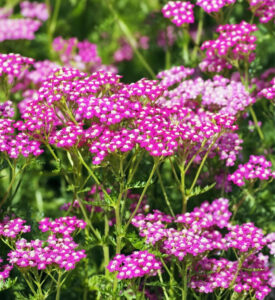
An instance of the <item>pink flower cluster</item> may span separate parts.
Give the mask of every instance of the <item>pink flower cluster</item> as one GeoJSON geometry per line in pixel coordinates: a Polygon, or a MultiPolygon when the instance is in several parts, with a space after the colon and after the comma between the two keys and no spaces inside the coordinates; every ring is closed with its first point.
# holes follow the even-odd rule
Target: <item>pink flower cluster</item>
{"type": "Polygon", "coordinates": [[[163,48],[165,50],[169,47],[170,47],[175,43],[176,39],[176,33],[174,27],[171,25],[169,25],[165,30],[161,30],[158,32],[157,41],[158,46],[163,48]]]}
{"type": "Polygon", "coordinates": [[[199,146],[205,138],[210,141],[222,131],[233,131],[237,129],[233,117],[217,113],[198,111],[193,111],[189,108],[178,105],[169,108],[157,103],[165,88],[154,81],[143,79],[133,84],[123,84],[119,82],[120,76],[111,73],[95,72],[90,76],[73,68],[60,68],[44,81],[35,97],[28,100],[28,105],[23,109],[21,117],[25,121],[19,121],[15,124],[19,131],[27,132],[33,139],[43,141],[47,131],[47,141],[59,147],[69,148],[73,146],[83,147],[87,146],[93,154],[93,164],[100,164],[109,154],[120,151],[127,152],[138,146],[145,149],[153,156],[168,156],[173,154],[186,143],[199,146]]]}
{"type": "Polygon", "coordinates": [[[211,204],[204,202],[201,207],[197,208],[192,212],[179,215],[174,218],[161,212],[154,210],[154,213],[146,216],[139,214],[132,219],[132,224],[139,229],[141,237],[146,237],[146,243],[153,245],[158,244],[164,253],[175,256],[180,260],[181,260],[188,254],[196,256],[207,251],[218,249],[221,250],[226,248],[226,241],[221,234],[216,228],[223,228],[227,226],[231,215],[228,209],[228,200],[221,198],[216,200],[211,204]],[[177,230],[167,225],[171,224],[173,222],[184,225],[184,229],[180,230],[177,230]]]}
{"type": "Polygon", "coordinates": [[[5,118],[12,118],[14,115],[14,110],[13,103],[9,100],[7,101],[6,101],[0,104],[0,118],[4,117],[5,118]]]}
{"type": "Polygon", "coordinates": [[[203,8],[203,10],[210,14],[213,12],[217,12],[223,7],[227,5],[234,4],[236,0],[197,0],[196,4],[199,6],[203,8]]]}
{"type": "Polygon", "coordinates": [[[258,94],[259,97],[263,97],[267,99],[275,101],[275,76],[270,82],[270,86],[265,88],[261,90],[258,94]]]}
{"type": "MultiPolygon", "coordinates": [[[[230,287],[233,281],[238,268],[238,261],[230,261],[223,258],[219,259],[211,258],[204,258],[197,263],[197,264],[194,268],[195,273],[192,277],[190,283],[190,287],[202,293],[210,293],[220,288],[225,289],[230,287]]],[[[251,255],[245,260],[239,273],[232,287],[236,293],[245,293],[255,294],[256,299],[262,300],[270,293],[271,277],[271,273],[269,268],[262,259],[260,255],[251,255]]]]}
{"type": "MultiPolygon", "coordinates": [[[[192,107],[198,107],[199,110],[203,108],[213,112],[220,112],[218,113],[234,116],[245,110],[248,106],[254,103],[257,100],[247,92],[243,84],[239,81],[230,80],[222,76],[217,75],[210,79],[204,80],[200,77],[193,79],[188,79],[181,82],[173,88],[164,92],[164,96],[159,100],[162,104],[162,105],[170,107],[176,105],[182,105],[192,107]]],[[[167,74],[167,76],[164,80],[168,82],[175,82],[174,75],[167,74]]],[[[178,81],[179,77],[177,77],[178,81]]]]}
{"type": "Polygon", "coordinates": [[[177,26],[181,26],[182,24],[189,23],[194,23],[194,18],[193,7],[195,6],[188,1],[184,2],[180,1],[169,1],[162,9],[163,16],[166,18],[170,18],[172,22],[173,23],[177,26]]]}
{"type": "MultiPolygon", "coordinates": [[[[5,279],[9,278],[10,272],[13,268],[13,266],[7,264],[5,265],[1,265],[0,268],[0,283],[2,283],[5,279]]],[[[0,263],[4,262],[3,261],[0,257],[0,263]]]]}
{"type": "Polygon", "coordinates": [[[236,226],[231,225],[227,227],[230,231],[225,237],[227,242],[228,247],[236,249],[240,251],[241,252],[247,252],[252,251],[257,252],[261,250],[266,244],[267,242],[261,229],[255,227],[253,223],[244,223],[246,224],[238,225],[234,225],[236,226]]]}
{"type": "Polygon", "coordinates": [[[15,134],[15,124],[13,120],[6,118],[8,119],[0,119],[0,152],[6,153],[9,157],[13,158],[17,158],[20,154],[26,157],[31,155],[38,156],[44,151],[40,147],[41,143],[34,140],[30,140],[29,136],[25,133],[21,133],[15,134]]]}
{"type": "Polygon", "coordinates": [[[113,55],[113,58],[116,63],[124,61],[130,61],[133,57],[133,50],[131,46],[126,40],[122,39],[120,41],[120,48],[115,51],[113,55]]]}
{"type": "Polygon", "coordinates": [[[101,59],[97,52],[97,46],[89,41],[85,40],[81,42],[76,39],[78,38],[71,38],[66,40],[61,37],[58,37],[54,39],[52,46],[54,50],[58,53],[61,61],[65,66],[71,67],[75,67],[82,71],[93,72],[97,70],[101,65],[101,59]]]}
{"type": "MultiPolygon", "coordinates": [[[[120,47],[114,52],[113,57],[115,63],[118,63],[124,61],[129,61],[133,58],[134,52],[132,47],[125,38],[121,38],[119,41],[120,47]]],[[[147,36],[141,36],[138,34],[136,34],[136,45],[134,45],[138,48],[145,49],[145,50],[149,48],[149,37],[147,36]]]]}
{"type": "Polygon", "coordinates": [[[5,19],[11,16],[13,12],[13,9],[9,7],[5,6],[7,7],[1,7],[0,10],[0,19],[5,19]]]}
{"type": "Polygon", "coordinates": [[[266,160],[267,159],[263,156],[259,156],[251,155],[248,162],[244,164],[239,165],[237,170],[232,174],[230,174],[227,179],[233,181],[233,183],[239,186],[241,186],[245,185],[245,180],[251,181],[254,182],[257,178],[261,180],[268,180],[274,178],[275,178],[275,172],[271,170],[272,163],[271,162],[266,160]]]}
{"type": "Polygon", "coordinates": [[[75,216],[68,216],[66,217],[61,217],[52,221],[48,218],[46,218],[42,219],[39,223],[39,228],[41,232],[45,232],[49,231],[53,233],[54,234],[60,234],[65,237],[69,236],[78,229],[83,229],[86,227],[86,223],[82,220],[77,219],[75,216]]]}
{"type": "Polygon", "coordinates": [[[45,3],[32,2],[26,1],[24,1],[20,3],[21,13],[24,17],[33,18],[33,19],[36,18],[42,21],[46,21],[48,18],[49,17],[47,7],[45,3]]]}
{"type": "Polygon", "coordinates": [[[18,77],[29,65],[33,64],[34,60],[30,58],[24,57],[18,54],[12,54],[14,53],[6,54],[1,54],[0,52],[0,76],[3,76],[3,74],[9,75],[13,77],[18,77]]]}
{"type": "Polygon", "coordinates": [[[39,270],[45,269],[49,266],[53,265],[57,265],[58,267],[67,271],[74,269],[77,262],[86,257],[85,251],[83,250],[75,251],[75,248],[79,245],[74,242],[72,237],[68,236],[65,236],[61,238],[58,238],[54,235],[50,235],[46,241],[38,240],[31,240],[29,243],[26,239],[21,239],[16,242],[16,249],[8,254],[10,263],[20,268],[36,268],[39,270]]]}
{"type": "MultiPolygon", "coordinates": [[[[75,264],[85,257],[86,257],[84,250],[75,251],[75,248],[79,246],[73,241],[71,234],[78,228],[83,229],[86,225],[84,221],[76,219],[76,217],[64,217],[51,221],[47,217],[41,221],[39,227],[42,232],[50,231],[53,233],[48,237],[46,241],[37,239],[29,242],[23,238],[16,240],[15,245],[15,249],[9,252],[8,255],[10,264],[15,265],[20,268],[36,268],[39,270],[45,269],[50,265],[56,265],[61,268],[68,270],[75,268],[75,264]]],[[[30,226],[24,225],[26,221],[19,218],[11,220],[7,218],[0,224],[0,233],[4,238],[15,239],[19,235],[30,231],[30,226]]]]}
{"type": "Polygon", "coordinates": [[[162,71],[158,73],[156,77],[160,79],[161,79],[160,84],[162,86],[166,88],[173,86],[175,84],[180,82],[184,79],[193,74],[195,70],[192,68],[187,68],[183,66],[177,66],[173,67],[168,70],[162,71]]]}
{"type": "Polygon", "coordinates": [[[118,254],[112,259],[107,267],[110,272],[117,272],[117,278],[122,280],[123,279],[129,279],[146,276],[154,276],[158,273],[156,272],[161,269],[161,263],[156,259],[154,254],[152,254],[147,251],[135,251],[130,255],[126,256],[122,254],[118,254]]]}
{"type": "Polygon", "coordinates": [[[22,39],[33,40],[35,37],[34,33],[39,29],[41,25],[41,21],[25,18],[27,19],[1,19],[0,17],[0,42],[7,40],[15,40],[22,39]]]}
{"type": "Polygon", "coordinates": [[[267,23],[271,20],[275,18],[275,1],[273,0],[248,0],[250,7],[250,9],[255,15],[259,17],[259,21],[262,23],[267,23]]]}
{"type": "Polygon", "coordinates": [[[13,219],[5,218],[0,224],[0,236],[7,237],[5,238],[10,238],[14,239],[15,238],[23,233],[30,232],[31,228],[27,225],[23,225],[27,222],[26,221],[20,218],[13,219]]]}
{"type": "Polygon", "coordinates": [[[239,24],[232,24],[220,25],[216,30],[220,35],[216,40],[212,40],[206,41],[202,44],[201,49],[206,51],[206,58],[201,62],[200,66],[203,71],[219,72],[226,68],[232,68],[231,62],[233,61],[246,59],[250,62],[254,60],[255,56],[253,52],[256,47],[256,36],[250,35],[257,30],[257,26],[253,24],[250,24],[244,21],[239,24]]]}

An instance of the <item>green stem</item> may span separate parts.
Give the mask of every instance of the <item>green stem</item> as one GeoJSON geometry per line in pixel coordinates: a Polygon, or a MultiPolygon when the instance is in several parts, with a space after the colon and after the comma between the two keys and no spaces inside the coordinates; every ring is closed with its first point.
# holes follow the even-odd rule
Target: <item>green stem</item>
{"type": "Polygon", "coordinates": [[[200,152],[201,152],[205,145],[207,141],[207,139],[204,139],[200,147],[197,151],[189,161],[185,169],[184,170],[185,174],[186,173],[193,162],[194,160],[200,152]]]}
{"type": "Polygon", "coordinates": [[[264,140],[264,136],[262,131],[258,123],[258,120],[255,112],[252,106],[249,106],[249,110],[253,119],[253,121],[255,125],[256,128],[261,140],[264,140]]]}
{"type": "Polygon", "coordinates": [[[240,258],[238,262],[238,265],[237,270],[231,283],[230,284],[229,289],[232,289],[236,281],[242,266],[244,262],[247,257],[247,254],[243,254],[240,258]]]}
{"type": "Polygon", "coordinates": [[[12,177],[9,185],[6,192],[5,193],[0,203],[0,210],[2,206],[3,206],[7,199],[13,186],[17,176],[19,173],[18,171],[17,175],[14,169],[12,169],[12,177]]]}
{"type": "Polygon", "coordinates": [[[185,65],[188,65],[189,63],[189,49],[190,35],[188,29],[189,28],[184,28],[183,31],[183,49],[182,47],[183,53],[182,51],[183,58],[185,65]]]}
{"type": "Polygon", "coordinates": [[[86,210],[83,204],[81,199],[78,197],[77,199],[82,213],[85,220],[85,221],[95,236],[98,240],[99,241],[101,241],[101,238],[99,234],[95,229],[92,224],[86,212],[86,210]]]}
{"type": "Polygon", "coordinates": [[[184,262],[182,270],[182,287],[183,285],[182,294],[182,300],[187,300],[187,292],[188,294],[187,287],[187,272],[188,266],[186,262],[184,262]]]}
{"type": "Polygon", "coordinates": [[[87,170],[88,172],[94,180],[96,183],[101,189],[104,194],[105,197],[108,198],[111,203],[112,203],[112,199],[106,190],[103,186],[99,181],[98,179],[92,170],[86,163],[83,158],[80,152],[78,151],[77,150],[78,157],[79,155],[80,160],[83,165],[87,170]]]}
{"type": "MultiPolygon", "coordinates": [[[[50,56],[53,57],[53,52],[52,45],[53,37],[55,30],[58,16],[60,8],[61,2],[61,0],[55,0],[55,4],[54,9],[52,16],[48,21],[48,31],[47,29],[48,36],[48,40],[50,56]]],[[[47,9],[48,9],[49,16],[51,16],[51,9],[50,0],[46,0],[47,9]]]]}
{"type": "Polygon", "coordinates": [[[166,203],[169,209],[171,215],[174,217],[175,215],[172,208],[171,204],[168,197],[163,183],[160,172],[159,173],[159,169],[158,167],[156,171],[157,173],[157,174],[160,184],[165,200],[166,203]]]}
{"type": "Polygon", "coordinates": [[[125,35],[127,39],[133,50],[137,56],[141,63],[145,68],[148,72],[152,78],[156,78],[156,76],[154,72],[150,66],[147,62],[144,57],[140,52],[137,47],[137,43],[134,37],[129,28],[126,24],[120,17],[115,10],[110,2],[111,1],[106,0],[109,9],[118,23],[121,30],[125,35]]]}
{"type": "Polygon", "coordinates": [[[27,274],[21,273],[27,284],[35,297],[36,293],[36,292],[34,287],[31,281],[30,279],[29,281],[27,274]]]}
{"type": "Polygon", "coordinates": [[[197,31],[195,43],[195,46],[192,53],[191,58],[192,62],[195,61],[199,47],[200,47],[200,43],[202,35],[203,28],[204,16],[204,11],[201,7],[200,9],[199,14],[199,21],[197,31]]]}
{"type": "Polygon", "coordinates": [[[170,157],[169,156],[169,160],[171,167],[172,171],[176,181],[177,181],[177,182],[180,187],[180,183],[181,184],[176,171],[173,163],[170,157]]]}
{"type": "Polygon", "coordinates": [[[129,219],[125,227],[125,231],[126,233],[127,229],[136,213],[138,210],[144,197],[147,190],[150,184],[152,178],[157,168],[159,163],[159,159],[156,159],[154,162],[154,164],[148,179],[143,190],[141,195],[139,199],[135,209],[129,219]]]}
{"type": "Polygon", "coordinates": [[[165,287],[164,284],[161,272],[159,269],[158,272],[157,272],[161,283],[162,285],[163,292],[166,300],[169,300],[169,296],[168,295],[165,287]]]}
{"type": "Polygon", "coordinates": [[[48,143],[45,143],[45,144],[47,148],[50,152],[56,161],[59,162],[60,161],[58,157],[57,157],[55,153],[51,147],[48,143]]]}
{"type": "Polygon", "coordinates": [[[168,69],[170,69],[171,65],[171,53],[169,47],[168,45],[165,53],[165,67],[166,71],[168,69]]]}
{"type": "Polygon", "coordinates": [[[104,263],[105,272],[105,276],[108,276],[109,274],[109,270],[108,272],[107,266],[109,263],[110,258],[109,257],[109,247],[107,243],[106,242],[107,237],[108,239],[109,233],[109,222],[108,217],[105,211],[104,220],[104,225],[105,223],[104,229],[105,239],[103,247],[104,263]]]}
{"type": "Polygon", "coordinates": [[[60,270],[59,269],[58,274],[57,284],[56,295],[55,300],[60,300],[61,288],[61,282],[62,274],[60,270]]]}
{"type": "Polygon", "coordinates": [[[196,173],[195,177],[189,190],[189,193],[190,195],[197,181],[202,169],[207,158],[209,154],[209,153],[217,140],[218,139],[220,135],[218,135],[216,139],[215,137],[214,139],[210,145],[206,153],[203,158],[201,163],[196,173]]]}
{"type": "Polygon", "coordinates": [[[185,173],[186,173],[184,168],[185,166],[185,158],[182,163],[181,163],[179,167],[180,171],[181,179],[180,186],[180,190],[182,194],[182,213],[184,214],[186,212],[187,208],[187,202],[188,200],[185,189],[185,173]]]}

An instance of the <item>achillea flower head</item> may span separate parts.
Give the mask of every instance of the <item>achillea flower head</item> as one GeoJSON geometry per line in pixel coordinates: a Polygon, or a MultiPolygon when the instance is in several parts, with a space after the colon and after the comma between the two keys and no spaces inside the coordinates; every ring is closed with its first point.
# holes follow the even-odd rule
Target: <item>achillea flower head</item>
{"type": "Polygon", "coordinates": [[[50,266],[57,266],[61,269],[65,269],[67,271],[74,269],[77,262],[86,257],[85,250],[80,250],[76,251],[75,248],[79,246],[73,241],[72,237],[68,236],[64,236],[61,238],[59,238],[54,235],[50,235],[46,241],[36,239],[29,242],[25,239],[21,239],[16,242],[16,248],[8,253],[9,262],[19,268],[36,268],[39,270],[43,270],[50,266]]]}
{"type": "Polygon", "coordinates": [[[8,54],[0,54],[0,76],[2,76],[5,74],[14,77],[18,77],[29,65],[33,64],[34,60],[31,58],[24,57],[19,54],[15,54],[12,53],[8,54]]]}
{"type": "MultiPolygon", "coordinates": [[[[203,259],[199,261],[195,267],[195,275],[192,276],[190,283],[190,287],[201,293],[210,293],[220,288],[229,288],[229,287],[233,281],[238,268],[238,261],[230,261],[226,259],[203,258],[203,259]]],[[[253,295],[255,295],[256,299],[262,300],[270,293],[271,273],[270,269],[261,258],[260,255],[250,255],[244,262],[233,286],[235,292],[240,293],[249,291],[253,295]]]]}
{"type": "Polygon", "coordinates": [[[0,19],[0,42],[7,40],[17,40],[22,39],[33,40],[35,37],[34,33],[39,29],[41,25],[40,21],[27,18],[23,19],[0,19]]]}
{"type": "Polygon", "coordinates": [[[61,37],[54,38],[54,40],[52,45],[54,50],[57,52],[63,64],[67,67],[74,67],[80,70],[89,72],[93,72],[99,69],[101,65],[101,59],[97,52],[97,46],[89,41],[85,40],[81,42],[76,38],[71,38],[66,40],[61,37]]]}
{"type": "Polygon", "coordinates": [[[154,276],[158,273],[156,272],[161,269],[161,263],[156,259],[154,254],[152,254],[147,251],[135,251],[130,255],[126,256],[121,254],[118,254],[112,259],[107,267],[110,272],[118,271],[117,278],[121,280],[125,279],[129,279],[146,276],[154,276]]]}
{"type": "Polygon", "coordinates": [[[192,4],[188,1],[184,2],[180,1],[169,1],[162,9],[163,16],[170,19],[176,26],[180,26],[186,23],[194,23],[194,16],[193,11],[194,5],[192,4]]]}
{"type": "Polygon", "coordinates": [[[203,8],[203,10],[210,14],[213,12],[217,12],[223,7],[227,5],[234,4],[236,0],[197,0],[196,4],[199,6],[203,8]]]}
{"type": "Polygon", "coordinates": [[[27,222],[26,221],[20,218],[12,219],[6,218],[1,222],[0,223],[0,236],[13,239],[22,234],[23,233],[30,232],[31,228],[27,225],[23,225],[27,222]]]}
{"type": "Polygon", "coordinates": [[[270,81],[269,86],[270,87],[267,87],[261,90],[258,94],[259,97],[263,97],[267,99],[272,100],[274,103],[275,101],[275,77],[270,81]]]}
{"type": "Polygon", "coordinates": [[[250,7],[250,9],[255,15],[259,17],[259,21],[262,23],[267,23],[271,20],[275,18],[275,1],[273,0],[248,0],[250,7]]]}
{"type": "Polygon", "coordinates": [[[228,200],[221,198],[216,200],[211,204],[204,202],[200,208],[196,208],[193,212],[180,215],[178,215],[174,218],[161,212],[156,210],[152,213],[145,216],[141,213],[135,216],[132,221],[132,225],[138,228],[142,237],[146,237],[146,243],[153,245],[159,242],[160,248],[164,253],[175,256],[180,260],[181,260],[188,254],[196,256],[207,251],[217,249],[219,250],[226,249],[225,241],[220,232],[215,228],[223,228],[228,226],[231,214],[228,209],[228,200]],[[171,222],[183,224],[185,229],[181,230],[177,230],[171,227],[171,222]]]}
{"type": "Polygon", "coordinates": [[[213,61],[218,59],[223,64],[219,64],[219,70],[222,70],[224,68],[231,68],[232,66],[230,62],[236,60],[241,60],[246,59],[250,62],[254,60],[255,56],[253,52],[256,47],[256,37],[251,34],[257,30],[257,26],[253,24],[249,24],[243,21],[239,24],[231,24],[222,25],[218,26],[217,31],[220,35],[216,40],[212,40],[206,41],[202,44],[201,49],[206,51],[206,57],[200,65],[203,71],[207,70],[212,71],[213,61]],[[211,66],[210,70],[207,66],[211,66]]]}
{"type": "Polygon", "coordinates": [[[54,234],[59,234],[63,236],[65,238],[69,236],[78,229],[83,229],[86,227],[86,223],[82,220],[78,219],[74,216],[69,216],[65,217],[61,217],[52,221],[48,218],[46,218],[42,219],[39,223],[39,229],[43,232],[51,231],[54,234]]]}
{"type": "Polygon", "coordinates": [[[7,101],[6,101],[0,104],[0,118],[4,117],[5,118],[12,118],[14,115],[14,110],[13,103],[9,100],[7,101]]]}
{"type": "Polygon", "coordinates": [[[256,227],[255,227],[253,223],[244,223],[246,224],[232,226],[234,225],[227,226],[229,227],[227,228],[231,231],[225,236],[226,242],[229,248],[233,248],[238,250],[241,252],[245,252],[254,251],[255,253],[260,251],[267,243],[262,230],[256,227]]]}
{"type": "Polygon", "coordinates": [[[1,7],[0,10],[0,19],[6,19],[10,16],[12,15],[13,11],[13,9],[9,7],[1,7]]]}
{"type": "Polygon", "coordinates": [[[132,48],[130,44],[124,39],[121,39],[120,41],[120,45],[119,49],[116,50],[113,55],[114,62],[118,63],[124,61],[130,61],[133,57],[134,53],[132,48]]]}
{"type": "Polygon", "coordinates": [[[36,18],[42,21],[46,21],[47,20],[49,16],[47,7],[45,3],[32,2],[26,1],[24,1],[20,3],[21,14],[25,17],[31,18],[35,19],[36,18]]]}
{"type": "Polygon", "coordinates": [[[162,71],[158,73],[156,77],[160,79],[161,79],[160,84],[162,86],[166,88],[167,88],[174,85],[175,84],[180,82],[184,79],[193,74],[195,70],[192,68],[187,68],[183,66],[176,66],[174,67],[173,67],[168,70],[162,71]]]}
{"type": "Polygon", "coordinates": [[[275,172],[271,170],[272,163],[271,162],[266,160],[267,159],[263,156],[259,156],[251,155],[248,162],[244,164],[239,165],[237,170],[232,174],[230,174],[227,179],[233,181],[233,183],[239,186],[241,186],[245,185],[245,181],[254,181],[257,179],[264,180],[268,180],[274,178],[275,178],[275,172]]]}
{"type": "MultiPolygon", "coordinates": [[[[10,272],[13,268],[13,266],[8,264],[4,265],[1,265],[0,268],[0,283],[4,282],[5,280],[5,279],[9,278],[10,274],[10,272]]],[[[0,264],[4,262],[3,261],[0,257],[0,264]]]]}
{"type": "Polygon", "coordinates": [[[164,30],[161,30],[158,32],[157,41],[158,46],[161,47],[166,50],[167,48],[172,46],[175,42],[176,40],[176,36],[174,26],[170,25],[164,30]]]}

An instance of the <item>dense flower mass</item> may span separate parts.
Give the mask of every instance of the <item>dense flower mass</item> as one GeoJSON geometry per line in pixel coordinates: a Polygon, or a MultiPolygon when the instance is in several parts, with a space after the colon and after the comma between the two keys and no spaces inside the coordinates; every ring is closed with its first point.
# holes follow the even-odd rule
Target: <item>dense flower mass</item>
{"type": "Polygon", "coordinates": [[[253,251],[256,252],[260,251],[267,242],[264,237],[262,230],[256,227],[255,227],[253,223],[244,223],[246,224],[232,226],[228,226],[228,229],[230,229],[230,231],[225,237],[228,247],[237,249],[241,252],[249,252],[253,251]]]}
{"type": "Polygon", "coordinates": [[[77,230],[77,228],[83,229],[86,227],[86,223],[82,220],[80,220],[75,217],[71,217],[67,216],[68,217],[63,217],[53,220],[55,221],[50,221],[50,219],[49,218],[45,218],[39,222],[39,228],[42,232],[46,232],[49,231],[55,234],[61,234],[65,239],[68,235],[69,237],[73,232],[77,230]]]}
{"type": "Polygon", "coordinates": [[[15,238],[23,233],[30,232],[31,228],[27,225],[23,225],[27,222],[26,221],[20,218],[13,219],[5,218],[0,224],[0,236],[7,237],[5,238],[10,238],[14,239],[15,238]]]}
{"type": "Polygon", "coordinates": [[[9,54],[0,54],[0,76],[3,76],[3,74],[9,75],[14,77],[18,77],[23,70],[27,68],[29,65],[33,64],[34,60],[30,58],[24,57],[18,54],[15,54],[11,53],[9,54]]]}
{"type": "Polygon", "coordinates": [[[46,21],[48,18],[48,11],[47,7],[45,3],[32,2],[26,1],[24,1],[20,3],[21,13],[24,17],[32,18],[36,18],[42,21],[46,21]]]}
{"type": "Polygon", "coordinates": [[[26,239],[21,239],[16,242],[16,249],[8,254],[10,263],[20,268],[26,268],[31,267],[40,270],[46,269],[50,265],[57,265],[59,268],[67,270],[67,271],[75,268],[75,264],[82,259],[86,257],[84,249],[77,251],[74,249],[78,246],[69,235],[63,238],[58,238],[54,235],[50,235],[46,241],[38,240],[31,240],[29,243],[26,239]]]}
{"type": "Polygon", "coordinates": [[[197,0],[196,4],[201,7],[204,8],[202,9],[208,13],[217,12],[223,7],[227,5],[234,4],[236,0],[197,0]]]}
{"type": "Polygon", "coordinates": [[[263,97],[267,99],[275,101],[275,76],[270,82],[270,86],[267,87],[263,89],[259,92],[258,96],[263,97]]]}
{"type": "Polygon", "coordinates": [[[5,118],[12,118],[14,115],[14,108],[13,103],[9,100],[5,102],[4,101],[1,105],[0,103],[0,118],[4,117],[5,118]]]}
{"type": "Polygon", "coordinates": [[[193,74],[195,70],[191,68],[187,68],[183,66],[175,66],[168,70],[162,71],[158,73],[156,77],[160,79],[161,79],[160,84],[162,86],[167,88],[174,85],[175,84],[180,82],[187,77],[193,74]]]}
{"type": "MultiPolygon", "coordinates": [[[[14,268],[11,265],[7,264],[5,265],[1,265],[0,268],[0,283],[2,283],[5,279],[9,278],[10,274],[10,271],[14,268]]],[[[0,264],[4,263],[3,262],[3,261],[0,257],[0,264]]]]}
{"type": "Polygon", "coordinates": [[[273,0],[248,0],[250,6],[250,10],[257,16],[259,17],[259,21],[262,23],[267,23],[271,20],[275,18],[275,1],[273,0]]]}
{"type": "MultiPolygon", "coordinates": [[[[90,76],[73,68],[61,68],[55,70],[42,84],[38,92],[33,94],[34,98],[28,98],[28,105],[22,108],[22,120],[15,123],[19,131],[26,132],[34,139],[41,141],[45,139],[44,133],[47,132],[47,141],[59,147],[68,148],[75,146],[82,147],[86,144],[94,155],[93,164],[99,164],[110,154],[118,151],[127,152],[138,146],[145,149],[153,156],[171,156],[188,141],[195,145],[199,146],[206,138],[210,141],[225,132],[238,129],[234,124],[234,118],[210,112],[198,111],[176,105],[170,108],[156,103],[163,94],[166,88],[157,82],[144,79],[132,84],[123,84],[119,82],[120,76],[102,71],[94,73],[90,76]],[[113,124],[117,124],[114,130],[113,124]]],[[[188,74],[192,73],[191,69],[185,69],[188,74]]],[[[182,74],[178,75],[182,78],[182,74]]]]}
{"type": "Polygon", "coordinates": [[[152,254],[147,251],[134,251],[131,255],[127,256],[120,254],[117,255],[112,259],[107,267],[110,272],[117,272],[117,279],[130,279],[138,277],[142,277],[146,275],[149,276],[154,276],[158,273],[156,272],[161,269],[161,263],[156,259],[154,254],[152,254]]]}
{"type": "MultiPolygon", "coordinates": [[[[50,231],[54,234],[48,236],[47,240],[39,240],[39,239],[28,241],[23,238],[16,240],[14,250],[10,251],[8,254],[10,264],[17,266],[19,268],[36,268],[40,270],[46,269],[49,265],[56,266],[56,264],[59,268],[67,270],[74,269],[77,262],[86,257],[84,250],[75,251],[75,248],[79,246],[73,240],[71,234],[78,228],[84,229],[86,225],[84,221],[76,219],[75,217],[64,217],[54,220],[56,221],[49,221],[48,217],[41,221],[39,227],[42,232],[50,231]]],[[[30,231],[30,226],[24,225],[26,221],[19,218],[11,220],[7,219],[0,224],[0,235],[5,238],[10,238],[14,239],[19,235],[30,231]]],[[[6,274],[13,267],[7,266],[6,274]]]]}
{"type": "Polygon", "coordinates": [[[0,17],[0,42],[7,40],[18,40],[20,39],[33,40],[35,37],[34,33],[39,29],[41,25],[40,21],[27,18],[23,19],[1,19],[0,17]]]}
{"type": "Polygon", "coordinates": [[[10,297],[22,294],[31,299],[91,298],[96,299],[178,299],[255,300],[274,299],[275,288],[274,260],[275,256],[274,207],[274,187],[271,183],[275,177],[274,162],[274,136],[271,131],[274,126],[275,78],[273,37],[275,14],[275,0],[231,0],[157,1],[121,0],[104,2],[36,0],[7,0],[0,9],[0,56],[0,214],[5,217],[0,221],[0,295],[10,297]],[[37,228],[29,227],[28,222],[37,224],[37,228]]]}
{"type": "Polygon", "coordinates": [[[89,42],[89,41],[85,40],[81,42],[76,38],[71,38],[66,40],[61,37],[58,37],[54,39],[52,46],[54,50],[58,53],[60,59],[65,66],[72,66],[84,71],[91,72],[98,70],[101,65],[101,58],[98,56],[97,47],[95,44],[89,42]]]}
{"type": "Polygon", "coordinates": [[[257,179],[264,180],[268,180],[274,178],[275,178],[275,172],[271,170],[272,164],[271,162],[266,160],[267,159],[263,156],[259,156],[251,155],[248,162],[244,164],[240,164],[237,170],[232,174],[228,176],[228,180],[234,181],[233,182],[233,183],[239,186],[241,186],[245,185],[245,180],[252,182],[253,182],[257,179]]]}
{"type": "Polygon", "coordinates": [[[222,236],[215,228],[223,228],[227,226],[231,215],[228,209],[228,200],[221,198],[216,200],[211,204],[204,202],[200,208],[196,208],[193,212],[180,215],[178,215],[174,218],[156,210],[151,214],[146,215],[140,214],[133,218],[132,224],[139,229],[141,237],[146,237],[146,242],[153,245],[160,241],[163,242],[162,248],[165,253],[176,256],[181,260],[188,254],[195,256],[206,251],[217,249],[225,249],[226,245],[225,240],[222,240],[222,236]],[[166,226],[173,222],[185,225],[184,229],[179,231],[173,228],[166,226]]]}
{"type": "Polygon", "coordinates": [[[233,24],[219,25],[216,31],[219,33],[219,37],[215,40],[206,41],[202,44],[201,49],[206,51],[206,58],[201,62],[200,66],[203,71],[207,70],[211,72],[219,72],[225,68],[232,69],[232,63],[239,60],[247,60],[250,62],[254,60],[255,56],[253,52],[256,47],[256,36],[251,34],[257,30],[257,25],[251,24],[243,21],[239,24],[233,24]]]}
{"type": "MultiPolygon", "coordinates": [[[[244,86],[240,81],[230,80],[222,76],[216,75],[212,79],[203,80],[201,77],[184,80],[181,82],[180,75],[175,74],[165,73],[166,77],[161,82],[161,84],[167,84],[179,82],[179,84],[173,88],[165,92],[163,97],[160,100],[161,104],[168,107],[178,105],[191,106],[194,101],[197,107],[199,103],[204,108],[210,111],[217,112],[234,116],[239,114],[252,104],[256,101],[246,90],[244,86]]],[[[189,75],[191,71],[186,70],[189,72],[185,74],[189,75]]]]}
{"type": "Polygon", "coordinates": [[[200,261],[199,261],[195,267],[195,275],[191,277],[190,287],[202,293],[210,293],[219,288],[228,288],[232,286],[235,292],[239,293],[246,292],[255,293],[256,299],[263,300],[270,292],[271,274],[269,269],[259,255],[251,255],[244,261],[242,270],[237,273],[238,267],[238,262],[225,259],[204,258],[200,261]],[[237,276],[235,280],[234,279],[235,273],[237,276]]]}
{"type": "Polygon", "coordinates": [[[177,26],[180,26],[186,23],[193,23],[194,21],[193,7],[195,6],[188,1],[187,2],[177,1],[169,1],[162,9],[163,16],[166,18],[170,18],[173,23],[177,26]]]}

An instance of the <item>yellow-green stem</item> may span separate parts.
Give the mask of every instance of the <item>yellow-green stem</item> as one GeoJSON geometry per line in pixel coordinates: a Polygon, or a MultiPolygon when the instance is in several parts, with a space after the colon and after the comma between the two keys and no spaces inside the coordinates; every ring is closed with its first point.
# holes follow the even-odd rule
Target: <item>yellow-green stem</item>
{"type": "Polygon", "coordinates": [[[135,209],[131,215],[125,227],[125,231],[126,233],[127,229],[136,213],[138,210],[144,197],[147,190],[150,184],[152,178],[157,168],[159,163],[159,159],[156,159],[154,162],[154,164],[148,179],[143,190],[141,195],[135,208],[135,209]]]}

